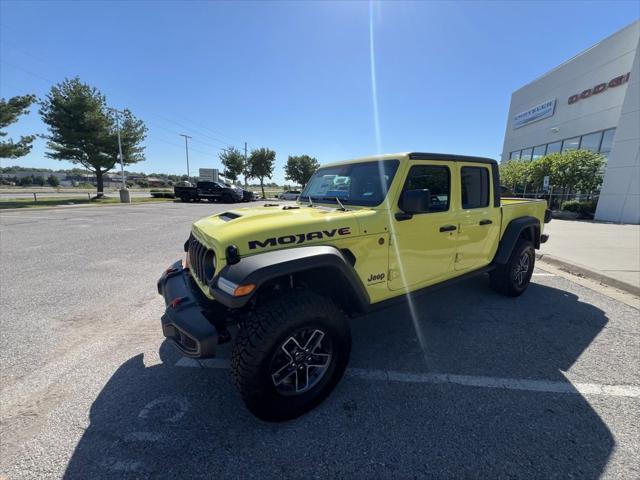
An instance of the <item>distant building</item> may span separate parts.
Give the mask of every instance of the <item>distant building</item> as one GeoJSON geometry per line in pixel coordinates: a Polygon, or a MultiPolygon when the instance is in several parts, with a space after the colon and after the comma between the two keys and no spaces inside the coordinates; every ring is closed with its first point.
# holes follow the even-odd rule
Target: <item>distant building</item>
{"type": "Polygon", "coordinates": [[[153,177],[147,177],[146,180],[150,187],[161,187],[166,185],[167,183],[164,179],[153,177]]]}
{"type": "Polygon", "coordinates": [[[640,21],[636,21],[573,58],[516,91],[512,94],[502,155],[502,162],[512,159],[532,160],[549,153],[581,148],[599,152],[608,160],[595,218],[599,220],[640,224],[640,21]]]}

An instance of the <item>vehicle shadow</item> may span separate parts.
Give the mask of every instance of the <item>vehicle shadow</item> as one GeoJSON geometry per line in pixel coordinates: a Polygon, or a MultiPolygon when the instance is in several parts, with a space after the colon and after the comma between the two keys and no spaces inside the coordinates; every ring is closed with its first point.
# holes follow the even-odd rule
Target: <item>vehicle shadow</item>
{"type": "MultiPolygon", "coordinates": [[[[145,367],[141,354],[120,365],[93,404],[90,413],[91,424],[78,444],[66,470],[65,478],[205,478],[216,477],[253,478],[340,478],[491,477],[544,478],[565,477],[596,478],[601,475],[614,447],[614,440],[606,425],[582,395],[523,391],[444,384],[401,383],[347,376],[320,407],[299,419],[278,425],[258,421],[245,410],[224,369],[175,367],[180,355],[166,342],[160,346],[161,364],[145,367]]],[[[406,304],[353,320],[353,367],[405,371],[423,371],[566,382],[562,370],[568,370],[608,322],[603,311],[579,301],[574,294],[534,283],[523,297],[509,299],[490,293],[485,279],[476,279],[415,300],[412,314],[406,304]],[[419,328],[423,345],[417,340],[419,328]]]]}

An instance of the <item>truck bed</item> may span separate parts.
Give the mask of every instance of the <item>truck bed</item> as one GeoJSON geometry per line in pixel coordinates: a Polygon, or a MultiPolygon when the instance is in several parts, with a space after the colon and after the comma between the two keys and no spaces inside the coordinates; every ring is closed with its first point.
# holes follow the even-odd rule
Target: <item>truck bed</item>
{"type": "Polygon", "coordinates": [[[543,199],[502,198],[501,197],[502,225],[501,237],[509,222],[512,220],[519,217],[529,216],[538,218],[542,229],[544,228],[544,224],[545,212],[547,208],[547,202],[543,199]]]}

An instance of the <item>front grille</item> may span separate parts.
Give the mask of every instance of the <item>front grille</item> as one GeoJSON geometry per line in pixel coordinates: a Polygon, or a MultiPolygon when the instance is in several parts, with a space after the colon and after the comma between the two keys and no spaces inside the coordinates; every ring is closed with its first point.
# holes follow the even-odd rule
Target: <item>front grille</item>
{"type": "Polygon", "coordinates": [[[192,233],[189,239],[188,244],[189,264],[191,273],[201,284],[207,284],[212,280],[215,273],[216,265],[216,257],[214,251],[208,248],[195,238],[192,233]]]}

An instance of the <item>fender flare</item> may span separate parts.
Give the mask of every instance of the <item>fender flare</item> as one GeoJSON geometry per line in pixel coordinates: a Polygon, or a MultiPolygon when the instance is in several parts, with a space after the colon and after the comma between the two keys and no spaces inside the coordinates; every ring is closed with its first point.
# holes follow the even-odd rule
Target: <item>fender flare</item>
{"type": "Polygon", "coordinates": [[[493,263],[503,265],[507,263],[515,246],[523,231],[529,229],[533,229],[532,236],[535,248],[540,249],[540,222],[537,218],[530,216],[526,216],[512,220],[508,225],[500,241],[493,263]]]}
{"type": "Polygon", "coordinates": [[[230,308],[240,308],[246,305],[265,283],[276,278],[319,268],[329,268],[343,279],[351,289],[352,299],[356,304],[357,310],[364,310],[370,303],[370,298],[359,277],[343,253],[335,247],[327,246],[309,246],[272,251],[244,257],[236,264],[225,265],[210,286],[211,292],[217,301],[230,308]],[[229,285],[255,284],[256,287],[252,293],[244,296],[236,297],[230,293],[229,285]],[[223,288],[219,286],[222,278],[223,288]]]}

